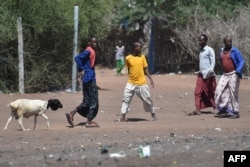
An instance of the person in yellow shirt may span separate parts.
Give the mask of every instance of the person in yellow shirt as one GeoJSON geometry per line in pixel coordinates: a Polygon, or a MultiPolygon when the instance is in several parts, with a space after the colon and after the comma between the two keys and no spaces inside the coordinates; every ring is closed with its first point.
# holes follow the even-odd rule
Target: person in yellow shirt
{"type": "Polygon", "coordinates": [[[143,106],[145,111],[151,113],[152,120],[155,121],[156,117],[154,109],[152,99],[151,101],[150,95],[149,88],[147,84],[146,75],[148,78],[153,89],[154,83],[148,70],[148,65],[145,57],[141,52],[142,47],[141,43],[138,42],[134,42],[136,43],[133,43],[133,48],[132,53],[127,56],[126,55],[125,64],[128,70],[128,80],[124,90],[123,95],[121,111],[121,118],[117,120],[122,122],[126,120],[126,115],[130,108],[131,101],[135,93],[143,102],[143,106]]]}

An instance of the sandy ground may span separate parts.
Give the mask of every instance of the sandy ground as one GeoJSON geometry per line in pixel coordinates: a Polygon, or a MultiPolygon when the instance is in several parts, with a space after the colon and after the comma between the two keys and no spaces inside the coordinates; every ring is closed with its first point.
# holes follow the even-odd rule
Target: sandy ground
{"type": "MultiPolygon", "coordinates": [[[[63,104],[63,108],[57,111],[48,110],[46,113],[50,120],[51,128],[47,131],[45,120],[41,117],[38,118],[37,130],[21,131],[19,126],[16,120],[12,120],[7,130],[0,131],[0,166],[35,167],[69,166],[102,167],[131,167],[135,166],[156,167],[223,167],[224,157],[224,150],[250,150],[250,106],[249,102],[250,86],[250,80],[246,79],[241,80],[240,91],[240,111],[241,117],[235,120],[224,118],[222,119],[214,117],[215,111],[211,108],[205,109],[202,115],[198,116],[186,116],[184,111],[189,112],[194,110],[194,97],[193,93],[196,79],[196,75],[184,75],[180,74],[176,75],[167,74],[157,75],[152,75],[155,83],[155,88],[150,89],[152,98],[154,102],[158,121],[152,121],[149,113],[144,112],[141,101],[135,96],[133,99],[131,109],[127,116],[129,122],[114,122],[119,117],[123,90],[127,80],[127,75],[119,76],[115,76],[115,70],[97,70],[97,78],[98,86],[102,88],[99,92],[100,110],[95,120],[100,126],[100,128],[87,128],[81,125],[70,128],[67,123],[65,113],[75,108],[82,101],[82,96],[81,92],[71,93],[66,92],[27,94],[22,95],[18,94],[0,94],[0,126],[3,129],[6,122],[10,114],[10,110],[7,106],[8,103],[19,98],[26,98],[47,100],[51,98],[59,98],[63,104]],[[140,157],[139,148],[150,146],[150,157],[140,157]]],[[[33,117],[23,120],[24,127],[33,129],[33,117]]],[[[74,121],[77,124],[87,120],[76,113],[74,121]]]]}

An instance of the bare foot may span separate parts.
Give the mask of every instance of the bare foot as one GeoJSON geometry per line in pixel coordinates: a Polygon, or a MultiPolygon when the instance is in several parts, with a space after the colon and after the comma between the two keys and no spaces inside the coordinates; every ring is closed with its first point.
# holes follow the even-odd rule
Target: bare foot
{"type": "Polygon", "coordinates": [[[71,126],[74,126],[73,119],[72,115],[70,113],[66,113],[66,117],[68,122],[71,126]]]}
{"type": "Polygon", "coordinates": [[[87,128],[99,128],[100,127],[97,123],[93,122],[89,122],[84,126],[87,128]]]}

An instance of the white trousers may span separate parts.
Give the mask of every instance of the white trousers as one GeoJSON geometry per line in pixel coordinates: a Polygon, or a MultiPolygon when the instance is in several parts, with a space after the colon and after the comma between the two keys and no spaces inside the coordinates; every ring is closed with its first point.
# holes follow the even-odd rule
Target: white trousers
{"type": "Polygon", "coordinates": [[[143,102],[143,107],[146,113],[147,112],[155,113],[154,110],[153,103],[150,97],[149,89],[148,85],[143,85],[139,86],[137,85],[133,85],[129,83],[127,83],[124,90],[122,102],[121,112],[122,114],[126,114],[130,109],[130,107],[131,101],[135,93],[143,102]]]}

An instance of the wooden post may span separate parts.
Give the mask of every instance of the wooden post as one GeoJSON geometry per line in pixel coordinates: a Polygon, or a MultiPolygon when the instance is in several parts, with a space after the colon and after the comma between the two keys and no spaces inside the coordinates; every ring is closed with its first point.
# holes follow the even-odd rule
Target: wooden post
{"type": "Polygon", "coordinates": [[[23,52],[23,42],[22,25],[22,18],[20,17],[19,16],[17,20],[17,24],[18,40],[18,59],[19,75],[19,93],[23,94],[25,93],[24,90],[24,69],[23,52]]]}

